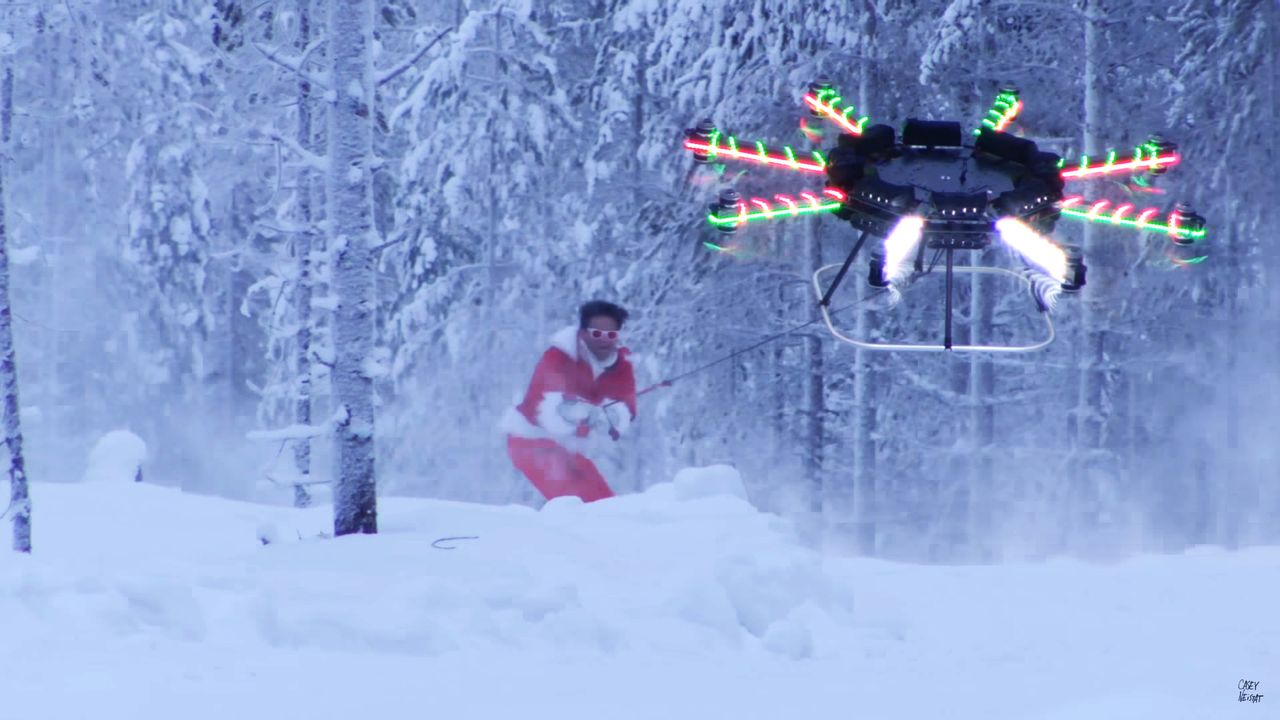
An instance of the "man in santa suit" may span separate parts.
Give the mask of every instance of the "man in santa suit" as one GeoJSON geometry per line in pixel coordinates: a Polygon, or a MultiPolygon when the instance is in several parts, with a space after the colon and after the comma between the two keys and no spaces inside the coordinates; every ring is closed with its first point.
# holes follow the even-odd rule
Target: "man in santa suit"
{"type": "Polygon", "coordinates": [[[501,427],[507,434],[508,453],[514,463],[546,499],[575,495],[587,503],[615,495],[595,464],[586,454],[595,443],[616,441],[636,417],[636,387],[628,349],[621,345],[620,334],[628,315],[627,310],[607,301],[594,300],[579,307],[579,325],[567,327],[554,335],[538,363],[522,400],[507,412],[501,427]]]}

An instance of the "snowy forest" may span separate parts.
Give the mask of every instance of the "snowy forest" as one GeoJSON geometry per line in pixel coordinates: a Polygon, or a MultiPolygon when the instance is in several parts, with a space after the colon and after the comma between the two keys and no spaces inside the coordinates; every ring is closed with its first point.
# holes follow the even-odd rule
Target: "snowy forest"
{"type": "MultiPolygon", "coordinates": [[[[693,168],[682,133],[705,118],[740,135],[808,147],[800,97],[822,75],[877,123],[919,118],[978,123],[1001,87],[1016,86],[1025,105],[1014,131],[1067,158],[1135,147],[1157,133],[1177,142],[1183,162],[1161,180],[1161,202],[1186,201],[1208,220],[1207,261],[1181,267],[1141,233],[1062,221],[1056,236],[1085,248],[1090,284],[1055,309],[1056,342],[1030,354],[878,353],[836,342],[819,322],[641,397],[638,419],[606,473],[619,494],[640,491],[686,467],[725,463],[738,467],[754,506],[801,520],[850,552],[911,561],[960,562],[1280,543],[1280,247],[1280,4],[1272,0],[669,0],[44,0],[0,4],[0,369],[11,470],[35,483],[78,482],[100,437],[124,429],[146,441],[143,480],[193,493],[268,503],[356,506],[376,493],[492,504],[535,504],[540,499],[507,458],[497,420],[523,389],[548,340],[588,298],[614,300],[633,313],[624,333],[643,388],[818,317],[811,277],[816,268],[843,260],[857,233],[832,217],[795,218],[751,228],[752,253],[709,252],[706,208],[730,182],[742,193],[782,191],[795,178],[734,166],[721,177],[693,168]]],[[[1026,292],[965,276],[956,295],[960,337],[998,338],[1026,332],[1026,292]]],[[[858,305],[844,320],[877,336],[935,336],[940,320],[939,284],[916,284],[891,311],[858,305]]],[[[9,519],[40,529],[40,506],[25,505],[15,481],[9,519]]],[[[371,531],[373,517],[346,517],[338,525],[371,531]]],[[[861,279],[842,288],[842,303],[865,291],[861,279]]]]}

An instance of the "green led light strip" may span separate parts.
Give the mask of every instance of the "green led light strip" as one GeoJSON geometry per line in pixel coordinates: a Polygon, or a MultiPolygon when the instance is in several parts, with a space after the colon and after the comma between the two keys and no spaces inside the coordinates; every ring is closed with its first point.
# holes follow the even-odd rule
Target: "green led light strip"
{"type": "Polygon", "coordinates": [[[984,127],[996,132],[1002,132],[1015,119],[1022,109],[1023,104],[1014,93],[1000,93],[989,110],[986,116],[981,122],[981,126],[974,131],[974,135],[979,135],[984,127]]]}
{"type": "Polygon", "coordinates": [[[708,219],[711,224],[718,226],[735,226],[756,220],[809,215],[837,210],[842,206],[842,202],[838,200],[821,201],[818,197],[808,193],[802,193],[807,198],[803,204],[788,196],[783,195],[775,196],[783,206],[779,208],[760,198],[739,202],[737,211],[727,214],[708,213],[708,219]],[[754,211],[748,210],[752,206],[756,207],[754,211]]]}
{"type": "Polygon", "coordinates": [[[1201,241],[1207,234],[1206,228],[1187,228],[1176,226],[1176,212],[1171,214],[1167,219],[1159,220],[1152,219],[1160,212],[1155,208],[1148,208],[1134,217],[1129,217],[1129,212],[1133,210],[1133,205],[1122,205],[1110,212],[1104,212],[1110,201],[1098,201],[1085,210],[1076,206],[1083,204],[1083,198],[1077,197],[1066,198],[1060,211],[1062,215],[1075,219],[1121,227],[1128,227],[1144,231],[1161,232],[1173,237],[1201,241]]]}
{"type": "Polygon", "coordinates": [[[1177,164],[1181,158],[1177,153],[1159,154],[1159,150],[1149,143],[1135,149],[1131,156],[1118,158],[1115,150],[1108,151],[1106,158],[1101,164],[1090,165],[1090,158],[1086,155],[1081,157],[1079,164],[1067,167],[1064,159],[1059,162],[1062,177],[1068,180],[1085,178],[1090,176],[1105,175],[1114,173],[1152,170],[1177,164]]]}
{"type": "Polygon", "coordinates": [[[791,146],[784,146],[781,153],[770,153],[762,141],[756,141],[750,150],[740,149],[738,141],[734,136],[724,136],[725,141],[722,145],[720,130],[714,130],[705,143],[691,138],[685,140],[684,148],[708,155],[708,160],[723,156],[731,158],[761,163],[794,170],[818,173],[825,173],[826,161],[822,154],[816,151],[810,153],[812,159],[799,159],[791,146]]]}
{"type": "Polygon", "coordinates": [[[852,105],[842,107],[842,99],[833,89],[824,88],[815,95],[807,93],[803,96],[803,100],[810,108],[826,117],[834,122],[847,132],[854,135],[861,135],[869,118],[863,117],[856,120],[850,119],[855,110],[852,105]]]}

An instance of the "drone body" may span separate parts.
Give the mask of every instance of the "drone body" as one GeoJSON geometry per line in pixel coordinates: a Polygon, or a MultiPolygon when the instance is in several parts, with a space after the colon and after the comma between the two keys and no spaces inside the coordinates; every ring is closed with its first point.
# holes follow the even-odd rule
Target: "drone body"
{"type": "Polygon", "coordinates": [[[1016,89],[1005,88],[977,129],[967,134],[958,122],[909,119],[900,134],[887,124],[869,125],[867,117],[857,118],[825,80],[812,83],[804,99],[811,116],[827,118],[843,131],[828,155],[815,151],[803,156],[788,146],[778,153],[758,142],[743,150],[735,137],[722,135],[708,120],[686,132],[685,146],[700,164],[737,159],[809,175],[825,175],[826,186],[817,191],[745,200],[727,188],[710,208],[709,222],[726,235],[755,220],[830,213],[862,233],[829,285],[823,288],[822,277],[837,265],[823,267],[813,277],[826,325],[837,338],[861,347],[884,350],[958,350],[978,352],[1014,352],[1041,349],[1054,339],[1049,312],[1058,294],[1078,292],[1085,284],[1086,270],[1079,248],[1062,247],[1047,238],[1062,217],[1167,234],[1175,261],[1190,265],[1203,260],[1204,220],[1181,203],[1169,212],[1106,201],[1088,202],[1081,196],[1064,193],[1069,182],[1114,175],[1135,176],[1146,185],[1179,161],[1175,146],[1157,137],[1123,157],[1112,151],[1101,164],[1086,157],[1070,167],[1059,155],[1040,150],[1035,142],[1004,132],[1022,108],[1016,89]],[[831,298],[867,239],[872,238],[868,283],[876,288],[893,290],[913,273],[925,274],[925,250],[946,256],[946,312],[943,343],[888,343],[854,339],[836,328],[828,310],[831,298]],[[1009,275],[1027,284],[1048,329],[1048,338],[1024,345],[958,345],[952,342],[952,284],[955,272],[1009,275]],[[986,249],[999,240],[1021,258],[1025,266],[1020,273],[1004,267],[955,266],[954,252],[986,249]]]}

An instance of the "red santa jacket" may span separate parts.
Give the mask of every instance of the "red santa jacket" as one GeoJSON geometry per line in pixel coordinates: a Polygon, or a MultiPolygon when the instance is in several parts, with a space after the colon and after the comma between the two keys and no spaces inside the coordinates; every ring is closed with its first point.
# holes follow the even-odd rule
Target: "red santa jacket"
{"type": "Polygon", "coordinates": [[[561,405],[567,401],[577,401],[602,406],[613,401],[620,401],[609,409],[610,424],[620,433],[626,430],[636,415],[636,386],[628,348],[620,347],[613,356],[603,361],[598,360],[579,342],[576,325],[558,331],[536,366],[531,380],[522,400],[508,412],[501,428],[510,435],[532,438],[552,438],[570,445],[583,436],[582,429],[561,415],[561,405]]]}

